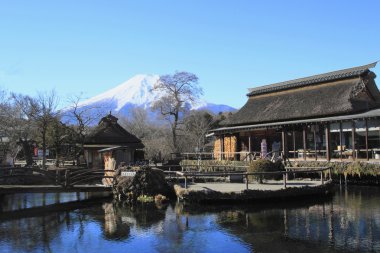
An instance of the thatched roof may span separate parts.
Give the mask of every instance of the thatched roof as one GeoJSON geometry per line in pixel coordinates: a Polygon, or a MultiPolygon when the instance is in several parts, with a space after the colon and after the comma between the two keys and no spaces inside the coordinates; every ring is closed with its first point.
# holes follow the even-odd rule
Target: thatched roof
{"type": "Polygon", "coordinates": [[[251,89],[248,95],[248,101],[241,109],[221,124],[230,126],[282,121],[286,120],[303,119],[341,115],[357,113],[380,107],[380,93],[374,81],[376,75],[368,69],[374,67],[376,63],[367,65],[299,79],[273,84],[251,89]]]}
{"type": "Polygon", "coordinates": [[[333,81],[341,80],[349,78],[358,77],[364,74],[364,75],[368,72],[370,68],[376,67],[377,62],[370,64],[341,70],[320,74],[288,81],[271,84],[249,89],[249,93],[247,95],[249,96],[261,94],[274,92],[275,91],[286,90],[299,87],[309,86],[315,84],[323,83],[333,81]]]}
{"type": "Polygon", "coordinates": [[[142,141],[132,134],[127,131],[117,123],[118,118],[110,114],[101,119],[98,125],[85,139],[85,146],[90,144],[95,145],[119,145],[131,147],[136,148],[142,148],[145,146],[140,142],[142,141]]]}

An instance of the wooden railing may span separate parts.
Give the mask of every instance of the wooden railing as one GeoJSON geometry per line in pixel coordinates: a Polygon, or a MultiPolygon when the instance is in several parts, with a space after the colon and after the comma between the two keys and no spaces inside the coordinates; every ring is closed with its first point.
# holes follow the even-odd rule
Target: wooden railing
{"type": "Polygon", "coordinates": [[[229,171],[221,172],[203,172],[177,171],[165,171],[170,177],[173,175],[184,178],[184,185],[187,189],[187,184],[188,178],[215,177],[241,176],[245,179],[246,188],[248,191],[248,185],[249,183],[248,176],[255,176],[282,175],[283,184],[284,188],[287,188],[288,175],[298,173],[296,174],[319,173],[320,175],[320,180],[321,184],[325,184],[324,173],[326,171],[328,171],[329,177],[330,182],[332,178],[332,167],[305,167],[301,168],[287,167],[285,171],[265,172],[227,172],[229,171]]]}
{"type": "Polygon", "coordinates": [[[64,187],[70,187],[79,184],[94,184],[94,182],[100,182],[104,178],[113,178],[113,176],[104,175],[107,172],[114,172],[114,170],[109,170],[81,168],[60,169],[54,170],[44,170],[37,167],[8,167],[4,168],[0,168],[0,180],[10,178],[21,178],[36,177],[46,181],[53,185],[60,185],[64,187]]]}
{"type": "Polygon", "coordinates": [[[260,157],[260,152],[255,151],[249,152],[250,151],[229,152],[220,152],[217,151],[213,152],[208,152],[188,153],[181,153],[181,157],[186,159],[189,160],[189,159],[196,160],[207,160],[207,157],[208,158],[212,160],[223,158],[221,159],[230,158],[233,160],[234,157],[239,155],[240,156],[239,160],[243,161],[250,160],[254,160],[259,157],[260,157]]]}

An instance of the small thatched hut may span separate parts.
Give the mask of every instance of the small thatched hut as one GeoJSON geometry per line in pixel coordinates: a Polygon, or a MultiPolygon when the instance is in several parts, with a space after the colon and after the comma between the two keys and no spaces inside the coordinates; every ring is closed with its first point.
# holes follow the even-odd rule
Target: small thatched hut
{"type": "Polygon", "coordinates": [[[135,156],[136,150],[145,148],[141,141],[134,135],[126,131],[123,127],[118,124],[118,118],[110,114],[102,118],[97,126],[91,134],[86,137],[84,145],[84,154],[89,168],[104,168],[109,158],[113,157],[113,163],[112,167],[117,167],[121,162],[125,162],[126,164],[135,162],[135,156]]]}

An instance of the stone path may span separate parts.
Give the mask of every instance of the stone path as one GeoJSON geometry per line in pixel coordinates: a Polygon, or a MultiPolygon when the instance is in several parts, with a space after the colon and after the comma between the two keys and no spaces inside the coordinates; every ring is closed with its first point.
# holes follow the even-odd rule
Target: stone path
{"type": "MultiPolygon", "coordinates": [[[[240,192],[246,189],[246,183],[219,183],[221,182],[215,183],[191,183],[189,182],[187,186],[190,191],[204,191],[204,190],[208,191],[229,192],[240,192]]],[[[251,190],[267,190],[272,191],[284,189],[282,181],[267,180],[264,184],[251,183],[247,186],[251,190]]],[[[302,187],[307,186],[312,187],[321,185],[321,181],[314,181],[296,180],[287,181],[287,188],[296,187],[302,187]]]]}

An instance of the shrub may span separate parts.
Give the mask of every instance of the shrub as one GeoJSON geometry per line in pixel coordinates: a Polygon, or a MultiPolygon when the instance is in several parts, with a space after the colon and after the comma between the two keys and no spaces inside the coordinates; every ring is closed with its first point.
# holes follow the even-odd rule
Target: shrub
{"type": "MultiPolygon", "coordinates": [[[[280,171],[284,170],[284,167],[281,161],[276,161],[278,162],[274,163],[269,160],[263,159],[258,159],[260,160],[253,161],[250,165],[248,169],[248,173],[259,172],[269,172],[280,171]]],[[[249,177],[248,175],[249,182],[254,182],[252,181],[257,180],[261,184],[263,179],[276,179],[280,176],[281,178],[281,175],[250,175],[249,177]]]]}
{"type": "Polygon", "coordinates": [[[143,202],[144,203],[153,202],[154,200],[155,199],[151,196],[145,195],[140,195],[137,199],[137,201],[143,202]]]}

